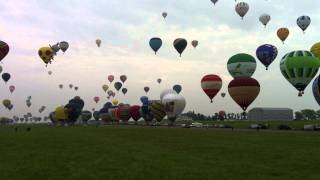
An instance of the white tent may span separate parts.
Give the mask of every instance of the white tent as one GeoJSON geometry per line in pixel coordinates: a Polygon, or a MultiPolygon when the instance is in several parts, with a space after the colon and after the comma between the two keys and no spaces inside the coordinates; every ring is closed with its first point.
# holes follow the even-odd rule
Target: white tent
{"type": "Polygon", "coordinates": [[[293,110],[288,108],[267,108],[258,107],[251,109],[248,114],[248,120],[263,121],[289,121],[293,120],[293,110]]]}

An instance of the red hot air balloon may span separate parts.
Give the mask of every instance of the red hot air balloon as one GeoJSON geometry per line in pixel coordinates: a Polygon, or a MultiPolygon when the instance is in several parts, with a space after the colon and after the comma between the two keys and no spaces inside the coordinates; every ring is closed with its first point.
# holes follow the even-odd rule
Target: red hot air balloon
{"type": "Polygon", "coordinates": [[[258,95],[260,91],[260,85],[258,81],[253,78],[243,77],[239,78],[237,78],[233,80],[229,83],[228,89],[229,93],[232,98],[243,110],[244,111],[246,111],[249,105],[255,100],[258,95]]]}
{"type": "Polygon", "coordinates": [[[97,95],[95,98],[94,96],[94,100],[97,104],[98,103],[100,99],[97,95]]]}
{"type": "Polygon", "coordinates": [[[9,51],[9,45],[6,43],[2,41],[0,41],[0,62],[6,57],[9,51]]]}
{"type": "Polygon", "coordinates": [[[125,122],[129,122],[127,121],[131,118],[130,113],[130,105],[126,104],[119,106],[118,109],[118,115],[119,119],[125,122]]]}
{"type": "Polygon", "coordinates": [[[222,79],[218,76],[213,74],[209,74],[209,75],[204,76],[201,81],[201,86],[203,90],[207,95],[210,99],[212,104],[213,101],[212,100],[218,93],[222,87],[222,79]]]}
{"type": "Polygon", "coordinates": [[[15,86],[11,85],[9,88],[10,92],[13,93],[15,89],[15,86]]]}
{"type": "Polygon", "coordinates": [[[113,75],[109,75],[108,78],[108,80],[111,84],[113,82],[114,78],[114,76],[113,75]]]}
{"type": "Polygon", "coordinates": [[[134,121],[138,121],[141,117],[140,110],[140,106],[136,105],[132,106],[130,108],[130,115],[134,121]]]}

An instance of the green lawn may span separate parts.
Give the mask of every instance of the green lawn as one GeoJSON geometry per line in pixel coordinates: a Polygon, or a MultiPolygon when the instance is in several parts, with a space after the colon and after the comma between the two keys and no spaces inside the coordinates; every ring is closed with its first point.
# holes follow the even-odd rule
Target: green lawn
{"type": "Polygon", "coordinates": [[[67,127],[63,128],[33,127],[31,132],[22,131],[15,133],[12,127],[0,127],[0,179],[6,180],[15,179],[24,180],[28,179],[32,180],[61,179],[65,180],[80,179],[86,180],[95,179],[146,179],[150,180],[159,179],[217,179],[221,180],[244,179],[252,179],[256,180],[265,179],[320,179],[319,163],[320,159],[320,133],[314,132],[278,132],[235,131],[216,129],[192,129],[110,126],[106,127],[67,127]]]}

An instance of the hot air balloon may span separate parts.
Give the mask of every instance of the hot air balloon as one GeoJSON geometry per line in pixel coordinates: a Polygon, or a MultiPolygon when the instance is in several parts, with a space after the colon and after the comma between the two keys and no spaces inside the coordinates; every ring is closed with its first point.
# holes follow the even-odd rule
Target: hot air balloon
{"type": "Polygon", "coordinates": [[[108,90],[107,94],[109,95],[107,96],[113,96],[113,91],[112,90],[108,90]]]}
{"type": "Polygon", "coordinates": [[[101,44],[101,40],[100,39],[96,39],[96,44],[99,48],[101,44]]]}
{"type": "Polygon", "coordinates": [[[2,104],[5,105],[3,106],[7,108],[11,105],[11,101],[8,99],[6,99],[2,101],[2,104]]]}
{"type": "Polygon", "coordinates": [[[193,40],[191,43],[194,48],[196,48],[198,45],[198,41],[197,40],[193,40]]]}
{"type": "Polygon", "coordinates": [[[48,74],[51,75],[52,75],[52,71],[48,71],[48,74]]]}
{"type": "Polygon", "coordinates": [[[227,66],[229,72],[234,78],[243,77],[251,77],[255,71],[256,69],[256,61],[254,57],[248,54],[242,53],[232,56],[229,60],[227,66]]]}
{"type": "Polygon", "coordinates": [[[248,77],[240,77],[242,78],[237,78],[233,80],[229,83],[228,89],[229,93],[232,98],[243,110],[245,112],[250,104],[255,100],[258,95],[260,91],[260,85],[258,81],[252,78],[248,77]]]}
{"type": "Polygon", "coordinates": [[[102,86],[102,88],[104,92],[108,92],[107,91],[109,88],[109,86],[105,84],[102,86]]]}
{"type": "Polygon", "coordinates": [[[10,80],[11,76],[9,73],[3,73],[2,76],[3,81],[6,83],[10,80]]]}
{"type": "Polygon", "coordinates": [[[38,109],[39,113],[42,113],[46,108],[46,106],[41,106],[39,110],[38,109]]]}
{"type": "Polygon", "coordinates": [[[182,90],[182,86],[177,84],[173,86],[173,90],[177,92],[178,95],[181,91],[182,90]]]}
{"type": "Polygon", "coordinates": [[[12,85],[9,87],[9,90],[12,94],[14,92],[15,88],[16,87],[12,85]]]}
{"type": "Polygon", "coordinates": [[[122,83],[120,82],[116,82],[114,85],[115,89],[118,91],[121,89],[122,85],[122,83]]]}
{"type": "Polygon", "coordinates": [[[54,117],[55,121],[65,121],[67,119],[67,115],[68,116],[64,106],[60,106],[56,108],[54,113],[54,117]]]}
{"type": "Polygon", "coordinates": [[[74,87],[75,91],[76,91],[80,88],[76,86],[74,87]]]}
{"type": "Polygon", "coordinates": [[[113,105],[116,106],[118,105],[119,101],[117,99],[113,99],[112,102],[113,105]]]}
{"type": "Polygon", "coordinates": [[[159,122],[161,122],[166,115],[166,113],[163,105],[160,100],[153,100],[151,103],[150,111],[153,117],[159,122]]]}
{"type": "Polygon", "coordinates": [[[65,41],[63,41],[59,43],[59,45],[60,49],[64,52],[62,53],[65,53],[69,47],[69,43],[65,41]]]}
{"type": "Polygon", "coordinates": [[[271,19],[271,16],[268,14],[263,14],[259,17],[259,21],[266,27],[266,26],[271,19]]]}
{"type": "Polygon", "coordinates": [[[267,71],[269,66],[274,60],[275,60],[278,54],[278,51],[276,47],[270,44],[265,44],[260,46],[259,46],[256,51],[256,55],[257,57],[260,61],[266,68],[267,71]]]}
{"type": "Polygon", "coordinates": [[[168,118],[171,122],[172,124],[176,119],[179,114],[180,115],[183,111],[186,105],[186,102],[184,97],[178,94],[168,94],[163,97],[162,101],[161,101],[164,106],[164,109],[168,118]]]}
{"type": "Polygon", "coordinates": [[[160,38],[156,37],[152,38],[151,38],[149,42],[150,47],[152,48],[155,53],[155,55],[160,48],[161,48],[162,44],[162,40],[160,38]]]}
{"type": "Polygon", "coordinates": [[[167,17],[168,13],[167,12],[163,12],[162,15],[164,19],[167,17]]]}
{"type": "Polygon", "coordinates": [[[73,88],[73,84],[69,84],[69,88],[72,89],[73,88]]]}
{"type": "Polygon", "coordinates": [[[161,78],[158,78],[157,81],[159,84],[163,81],[162,80],[161,78]]]}
{"type": "Polygon", "coordinates": [[[204,76],[201,81],[201,86],[203,90],[207,95],[210,99],[212,104],[213,100],[213,99],[218,93],[222,87],[222,80],[218,75],[210,74],[205,76],[204,76]]]}
{"type": "Polygon", "coordinates": [[[320,76],[319,76],[314,80],[313,84],[312,89],[314,97],[318,104],[320,105],[320,83],[319,78],[320,76]]]}
{"type": "Polygon", "coordinates": [[[144,90],[147,94],[149,92],[150,88],[146,86],[145,88],[144,86],[144,90]]]}
{"type": "Polygon", "coordinates": [[[126,75],[122,75],[121,74],[120,79],[122,82],[123,83],[127,80],[127,76],[126,75]]]}
{"type": "Polygon", "coordinates": [[[179,38],[173,41],[175,42],[173,43],[174,47],[176,50],[180,55],[181,58],[181,55],[186,48],[187,46],[187,42],[186,40],[182,38],[179,38]]]}
{"type": "Polygon", "coordinates": [[[142,96],[141,98],[140,96],[140,101],[141,101],[143,105],[148,105],[149,101],[147,96],[142,96]]]}
{"type": "Polygon", "coordinates": [[[125,104],[123,105],[122,105],[118,107],[118,111],[117,111],[119,119],[125,122],[129,122],[127,121],[131,118],[130,113],[130,105],[126,104],[125,104]]]}
{"type": "Polygon", "coordinates": [[[310,51],[318,58],[320,58],[320,42],[317,42],[319,43],[315,43],[311,48],[310,51]]]}
{"type": "Polygon", "coordinates": [[[61,83],[59,86],[60,89],[63,89],[63,85],[61,83]]]}
{"type": "Polygon", "coordinates": [[[125,95],[127,92],[128,91],[127,88],[122,88],[122,93],[125,95]]]}
{"type": "Polygon", "coordinates": [[[249,4],[248,4],[245,2],[240,2],[236,4],[235,9],[235,10],[239,16],[243,19],[243,18],[247,13],[249,10],[249,4]]]}
{"type": "Polygon", "coordinates": [[[98,103],[100,101],[100,97],[97,96],[95,97],[94,98],[95,103],[98,103]]]}
{"type": "Polygon", "coordinates": [[[140,106],[136,105],[132,106],[130,106],[130,110],[128,111],[130,111],[130,115],[134,121],[138,121],[141,117],[140,110],[140,106]]]}
{"type": "Polygon", "coordinates": [[[100,114],[99,116],[99,111],[94,111],[93,114],[94,119],[97,121],[98,121],[100,117],[99,118],[100,114]]]}
{"type": "Polygon", "coordinates": [[[296,20],[298,26],[300,27],[303,32],[305,32],[306,28],[307,29],[311,22],[311,20],[309,16],[300,16],[297,20],[297,22],[296,20]]]}
{"type": "Polygon", "coordinates": [[[60,50],[59,43],[54,44],[53,46],[49,45],[49,46],[52,50],[53,51],[53,55],[56,55],[59,50],[60,50]]]}
{"type": "Polygon", "coordinates": [[[224,98],[226,95],[226,93],[221,93],[221,97],[224,98]]]}
{"type": "Polygon", "coordinates": [[[8,44],[6,42],[2,41],[0,41],[0,62],[6,57],[9,52],[9,48],[10,49],[8,44]]]}
{"type": "Polygon", "coordinates": [[[80,116],[82,121],[86,124],[88,120],[89,121],[92,117],[92,113],[90,111],[86,110],[81,112],[81,116],[80,116]]]}
{"type": "Polygon", "coordinates": [[[277,35],[280,40],[284,43],[284,42],[287,38],[289,35],[289,29],[284,27],[283,28],[279,28],[277,32],[277,35]]]}
{"type": "Polygon", "coordinates": [[[163,97],[168,94],[177,94],[177,92],[172,89],[166,89],[162,91],[160,95],[160,99],[162,102],[163,97]]]}
{"type": "Polygon", "coordinates": [[[211,2],[215,5],[218,1],[219,0],[211,0],[211,2]]]}
{"type": "Polygon", "coordinates": [[[38,54],[43,61],[46,65],[49,63],[51,63],[51,60],[53,60],[53,52],[51,48],[49,47],[42,47],[38,50],[38,54]]]}
{"type": "Polygon", "coordinates": [[[0,66],[0,74],[1,74],[3,70],[2,66],[0,66]]]}
{"type": "Polygon", "coordinates": [[[320,63],[319,59],[314,56],[311,52],[307,51],[294,51],[289,53],[288,53],[284,56],[280,62],[280,69],[283,75],[299,92],[299,97],[303,94],[305,89],[313,78],[314,78],[318,71],[320,64],[320,63]]]}
{"type": "Polygon", "coordinates": [[[111,84],[113,82],[114,78],[114,76],[113,75],[109,75],[108,78],[108,80],[111,84]]]}
{"type": "Polygon", "coordinates": [[[26,106],[29,107],[32,105],[30,101],[31,100],[26,100],[26,106]]]}

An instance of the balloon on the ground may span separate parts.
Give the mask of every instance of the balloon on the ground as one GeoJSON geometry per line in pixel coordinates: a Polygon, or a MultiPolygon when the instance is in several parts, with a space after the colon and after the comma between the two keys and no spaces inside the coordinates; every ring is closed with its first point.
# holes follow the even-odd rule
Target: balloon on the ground
{"type": "Polygon", "coordinates": [[[227,68],[229,72],[233,78],[244,77],[251,77],[254,73],[256,69],[257,63],[256,65],[256,61],[254,57],[248,54],[243,53],[239,53],[231,57],[228,62],[227,67],[227,68]]]}
{"type": "Polygon", "coordinates": [[[237,78],[233,80],[229,83],[228,90],[230,95],[235,102],[241,107],[243,111],[246,111],[249,105],[255,100],[258,95],[260,91],[260,85],[258,81],[252,78],[248,77],[245,77],[241,78],[237,78]]]}
{"type": "Polygon", "coordinates": [[[299,27],[300,27],[303,32],[305,32],[305,31],[309,26],[311,22],[311,18],[308,16],[300,16],[297,20],[296,22],[299,27]]]}
{"type": "Polygon", "coordinates": [[[218,93],[222,87],[222,80],[218,75],[210,74],[205,76],[204,76],[201,81],[201,87],[208,97],[210,98],[212,104],[213,100],[213,99],[218,93]]]}
{"type": "Polygon", "coordinates": [[[172,123],[176,120],[177,116],[181,114],[183,111],[186,105],[186,103],[185,99],[182,95],[178,94],[168,94],[163,97],[162,101],[161,101],[164,106],[164,109],[168,118],[172,123]]]}
{"type": "Polygon", "coordinates": [[[130,105],[126,104],[122,105],[121,106],[119,105],[117,113],[118,113],[118,115],[119,119],[125,122],[129,122],[127,121],[131,118],[130,113],[130,105]]]}
{"type": "Polygon", "coordinates": [[[152,48],[155,53],[156,55],[157,53],[157,51],[161,48],[162,44],[162,40],[160,38],[156,37],[152,38],[151,38],[149,42],[150,47],[152,48]]]}
{"type": "Polygon", "coordinates": [[[160,100],[153,100],[152,102],[151,100],[151,105],[150,109],[151,113],[155,119],[159,122],[161,122],[166,115],[166,111],[165,113],[164,107],[160,100]]]}
{"type": "Polygon", "coordinates": [[[9,48],[10,49],[8,44],[6,42],[2,41],[0,41],[0,62],[6,57],[9,52],[9,48]]]}
{"type": "Polygon", "coordinates": [[[266,26],[269,22],[271,20],[271,16],[268,14],[263,14],[259,17],[259,21],[266,27],[266,26]]]}
{"type": "Polygon", "coordinates": [[[316,75],[318,71],[320,64],[320,63],[319,59],[314,56],[311,52],[307,51],[301,51],[293,51],[289,53],[288,53],[281,59],[280,64],[280,68],[281,72],[286,79],[299,91],[299,96],[302,96],[306,87],[307,87],[310,82],[316,75]]]}
{"type": "Polygon", "coordinates": [[[162,102],[163,97],[168,94],[177,94],[177,92],[172,89],[167,89],[163,90],[160,94],[160,99],[162,102]]]}
{"type": "Polygon", "coordinates": [[[259,60],[266,68],[267,71],[269,66],[274,60],[275,60],[278,54],[278,51],[276,47],[270,44],[266,44],[259,46],[256,51],[256,55],[259,60]]]}
{"type": "Polygon", "coordinates": [[[86,110],[81,112],[81,117],[82,121],[86,122],[85,123],[91,119],[92,117],[92,113],[90,111],[86,110]]]}
{"type": "Polygon", "coordinates": [[[179,94],[182,90],[182,86],[177,84],[173,86],[173,90],[177,92],[179,94]]]}
{"type": "Polygon", "coordinates": [[[243,19],[243,18],[247,13],[249,10],[249,4],[248,4],[245,2],[240,2],[236,4],[235,9],[235,10],[239,16],[243,19]]]}
{"type": "Polygon", "coordinates": [[[65,121],[67,118],[67,114],[65,109],[64,106],[60,106],[56,108],[55,111],[54,116],[55,114],[54,119],[57,121],[65,121]]]}
{"type": "Polygon", "coordinates": [[[284,42],[287,38],[289,35],[289,29],[284,27],[283,28],[279,28],[277,31],[277,35],[280,40],[284,43],[284,42]]]}
{"type": "Polygon", "coordinates": [[[180,55],[180,58],[183,52],[186,48],[188,43],[186,42],[188,41],[182,38],[179,38],[173,41],[175,42],[173,43],[174,47],[176,50],[180,55]]]}
{"type": "Polygon", "coordinates": [[[144,96],[140,97],[140,100],[143,105],[148,105],[149,101],[148,97],[147,96],[144,96]]]}
{"type": "Polygon", "coordinates": [[[130,106],[129,113],[130,111],[130,115],[134,121],[138,121],[141,117],[140,110],[140,106],[138,105],[132,105],[134,106],[130,106]]]}
{"type": "Polygon", "coordinates": [[[94,111],[93,113],[93,117],[97,122],[99,119],[99,111],[94,111]]]}

